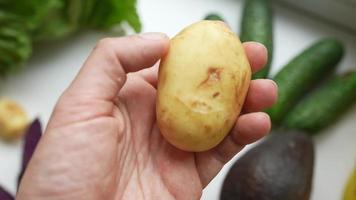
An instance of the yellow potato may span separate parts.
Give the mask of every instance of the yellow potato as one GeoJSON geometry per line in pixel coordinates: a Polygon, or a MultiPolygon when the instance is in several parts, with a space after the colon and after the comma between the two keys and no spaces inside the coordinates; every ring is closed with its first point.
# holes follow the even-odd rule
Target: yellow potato
{"type": "Polygon", "coordinates": [[[22,107],[19,104],[12,100],[8,99],[0,99],[0,138],[2,138],[7,141],[14,141],[17,139],[21,138],[25,133],[25,131],[29,122],[29,120],[26,113],[22,107]]]}
{"type": "Polygon", "coordinates": [[[199,152],[207,150],[212,148],[221,142],[231,129],[235,123],[245,99],[251,78],[251,69],[242,45],[239,39],[224,23],[216,21],[201,21],[186,28],[171,40],[169,52],[162,60],[160,65],[157,98],[157,105],[156,110],[158,125],[161,132],[168,142],[180,149],[187,151],[199,152]]]}

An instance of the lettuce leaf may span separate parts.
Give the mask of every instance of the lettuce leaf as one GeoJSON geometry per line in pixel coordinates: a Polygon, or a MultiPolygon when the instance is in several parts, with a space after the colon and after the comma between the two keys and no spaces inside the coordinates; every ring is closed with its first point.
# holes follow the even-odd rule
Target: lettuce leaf
{"type": "Polygon", "coordinates": [[[136,0],[104,0],[102,1],[96,1],[95,12],[94,11],[92,17],[90,20],[90,24],[98,28],[104,29],[108,29],[114,25],[118,24],[124,21],[128,22],[129,25],[134,28],[136,32],[141,32],[141,24],[136,9],[136,0]]]}
{"type": "Polygon", "coordinates": [[[32,52],[32,43],[37,42],[56,40],[67,37],[81,30],[95,29],[107,31],[112,30],[123,23],[127,23],[137,32],[141,32],[141,23],[136,8],[136,0],[0,0],[0,75],[4,75],[17,69],[27,61],[32,52]]]}
{"type": "Polygon", "coordinates": [[[31,40],[29,36],[26,31],[25,31],[15,24],[14,26],[8,25],[4,25],[0,26],[0,76],[3,76],[11,72],[17,71],[28,59],[32,52],[32,47],[31,40]]]}
{"type": "Polygon", "coordinates": [[[47,16],[49,14],[54,10],[61,6],[62,2],[62,0],[0,0],[0,10],[5,11],[18,16],[18,18],[21,18],[21,22],[23,23],[23,26],[30,30],[33,30],[37,28],[47,16]]]}
{"type": "Polygon", "coordinates": [[[36,41],[51,40],[66,37],[80,30],[87,29],[110,30],[121,23],[126,22],[137,32],[141,32],[141,24],[136,9],[136,0],[62,0],[52,12],[48,13],[38,28],[34,32],[34,37],[36,41]]]}

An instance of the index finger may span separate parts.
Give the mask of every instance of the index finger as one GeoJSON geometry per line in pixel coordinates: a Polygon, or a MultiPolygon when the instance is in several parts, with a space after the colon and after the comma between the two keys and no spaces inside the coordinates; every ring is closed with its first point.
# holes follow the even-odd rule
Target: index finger
{"type": "Polygon", "coordinates": [[[124,84],[126,80],[126,73],[138,71],[151,66],[155,63],[167,52],[169,45],[168,37],[164,34],[160,33],[146,33],[141,35],[113,38],[107,38],[100,41],[90,55],[81,69],[77,76],[67,90],[69,93],[96,99],[105,100],[112,100],[124,84]]]}
{"type": "Polygon", "coordinates": [[[253,73],[255,73],[262,69],[265,65],[267,62],[267,51],[266,47],[262,44],[257,42],[245,42],[243,44],[245,51],[246,55],[248,59],[253,73]]]}

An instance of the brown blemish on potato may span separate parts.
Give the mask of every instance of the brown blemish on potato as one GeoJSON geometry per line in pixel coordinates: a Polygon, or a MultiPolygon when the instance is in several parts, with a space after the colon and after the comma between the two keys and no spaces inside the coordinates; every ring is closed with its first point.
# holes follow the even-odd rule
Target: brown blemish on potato
{"type": "Polygon", "coordinates": [[[204,125],[204,128],[206,132],[211,132],[211,127],[207,125],[204,125]]]}
{"type": "Polygon", "coordinates": [[[203,106],[207,106],[207,104],[205,102],[193,101],[192,106],[194,107],[203,106]]]}
{"type": "Polygon", "coordinates": [[[212,107],[205,103],[206,102],[198,101],[193,101],[191,104],[192,107],[194,111],[203,112],[208,112],[212,110],[212,107]]]}
{"type": "Polygon", "coordinates": [[[213,94],[213,98],[215,98],[219,96],[221,94],[219,92],[216,92],[213,94]]]}
{"type": "Polygon", "coordinates": [[[200,87],[205,85],[209,85],[215,82],[219,82],[221,78],[221,73],[223,69],[221,68],[213,67],[209,67],[207,71],[207,75],[206,79],[205,79],[197,86],[200,87]]]}
{"type": "Polygon", "coordinates": [[[222,77],[220,77],[222,69],[221,68],[209,67],[207,73],[208,75],[206,81],[220,81],[220,78],[222,77]]]}

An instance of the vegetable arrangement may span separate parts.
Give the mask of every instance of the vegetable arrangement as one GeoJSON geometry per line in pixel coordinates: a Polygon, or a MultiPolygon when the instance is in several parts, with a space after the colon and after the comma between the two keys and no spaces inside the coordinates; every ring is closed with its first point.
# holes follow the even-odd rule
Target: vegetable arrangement
{"type": "Polygon", "coordinates": [[[25,63],[31,55],[33,48],[33,43],[39,42],[56,40],[64,38],[84,29],[107,30],[111,30],[123,22],[127,22],[136,32],[140,32],[141,26],[140,21],[136,11],[136,0],[48,0],[44,1],[40,0],[4,0],[0,2],[0,75],[4,76],[13,71],[15,71],[25,63]]]}
{"type": "MultiPolygon", "coordinates": [[[[344,53],[344,48],[341,42],[333,38],[324,38],[314,43],[290,61],[273,79],[279,85],[279,99],[276,105],[267,110],[271,117],[274,127],[283,129],[274,130],[272,136],[250,150],[238,160],[234,164],[227,175],[222,190],[221,199],[250,199],[275,199],[309,199],[312,183],[314,163],[314,149],[311,135],[319,133],[329,125],[333,123],[356,102],[356,72],[351,72],[341,75],[336,75],[335,70],[344,53]]],[[[224,21],[219,15],[211,13],[205,19],[212,20],[190,25],[172,40],[169,54],[162,60],[159,73],[157,108],[157,118],[160,129],[165,138],[176,147],[189,151],[204,151],[217,145],[227,134],[241,109],[251,77],[251,71],[240,42],[235,35],[217,20],[224,21]],[[187,73],[183,66],[196,66],[187,73]],[[231,63],[238,63],[239,67],[233,68],[231,63]],[[236,59],[234,53],[241,55],[236,59]],[[193,87],[200,87],[199,92],[193,87]],[[230,94],[233,89],[237,93],[230,94]],[[235,80],[241,80],[238,85],[235,80]],[[182,90],[186,91],[183,95],[182,90]]],[[[69,36],[82,29],[110,30],[122,22],[128,23],[138,32],[141,26],[135,8],[135,0],[72,1],[64,0],[49,0],[44,2],[37,0],[0,1],[0,74],[5,75],[21,66],[31,55],[33,43],[60,39],[69,36]]],[[[268,76],[273,57],[273,15],[269,0],[246,0],[241,25],[241,41],[259,41],[267,47],[269,60],[266,68],[252,77],[254,78],[264,78],[268,76]]],[[[42,131],[39,121],[33,121],[26,134],[22,166],[19,182],[41,136],[42,131]]],[[[352,199],[355,179],[353,174],[345,191],[345,200],[352,199]]],[[[8,193],[0,188],[0,200],[15,199],[8,193]]]]}
{"type": "MultiPolygon", "coordinates": [[[[310,195],[313,175],[314,149],[310,136],[321,133],[321,131],[337,121],[356,101],[356,71],[352,71],[342,74],[336,74],[335,70],[344,55],[344,45],[336,38],[323,38],[308,47],[287,64],[272,78],[279,86],[278,101],[272,108],[266,110],[273,122],[274,134],[250,150],[233,164],[226,177],[222,189],[220,199],[249,200],[309,199],[310,195]]],[[[272,12],[269,0],[246,0],[241,23],[241,41],[259,41],[267,47],[269,60],[265,69],[256,74],[253,78],[266,78],[272,61],[273,47],[273,25],[272,12]]],[[[355,183],[353,174],[345,190],[345,200],[354,199],[355,183]]]]}

